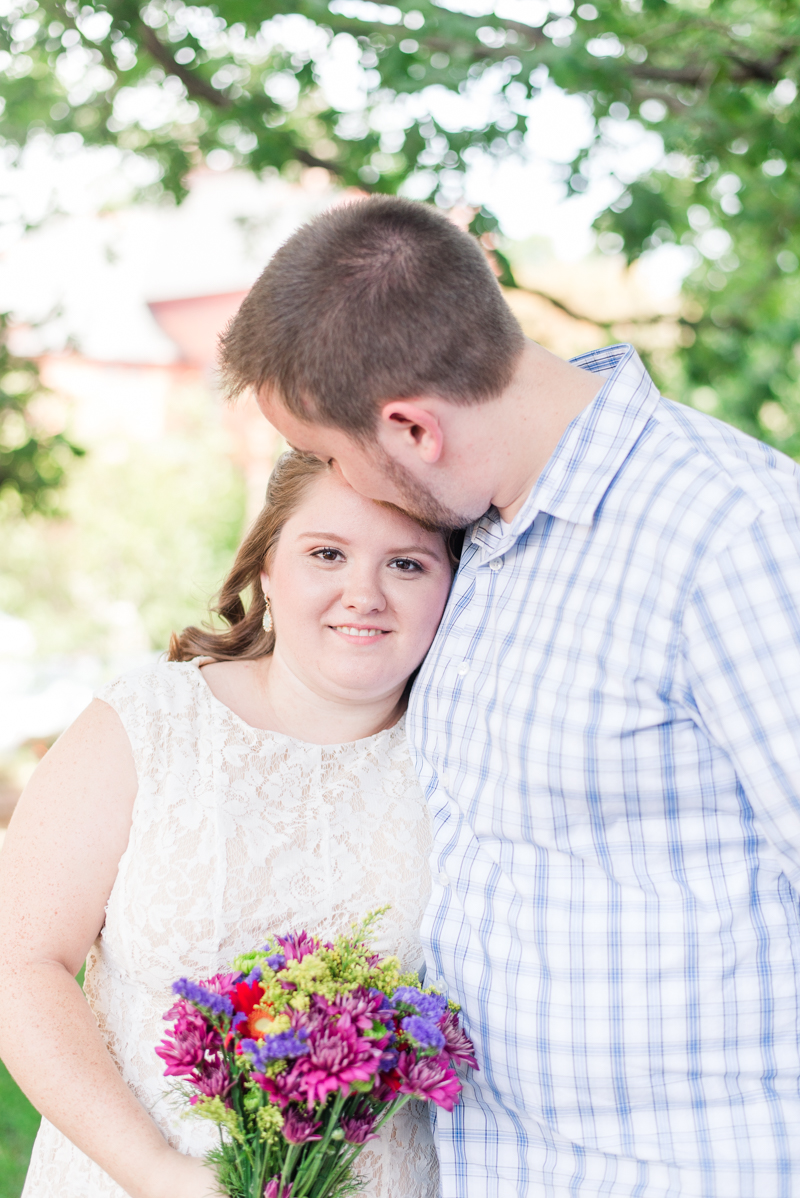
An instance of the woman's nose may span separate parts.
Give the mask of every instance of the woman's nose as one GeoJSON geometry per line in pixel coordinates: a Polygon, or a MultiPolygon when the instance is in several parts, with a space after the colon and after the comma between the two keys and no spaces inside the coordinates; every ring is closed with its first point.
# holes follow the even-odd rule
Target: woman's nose
{"type": "Polygon", "coordinates": [[[386,600],[377,578],[373,572],[355,571],[346,578],[342,596],[342,602],[345,607],[363,614],[367,614],[371,612],[382,611],[386,605],[386,600]]]}

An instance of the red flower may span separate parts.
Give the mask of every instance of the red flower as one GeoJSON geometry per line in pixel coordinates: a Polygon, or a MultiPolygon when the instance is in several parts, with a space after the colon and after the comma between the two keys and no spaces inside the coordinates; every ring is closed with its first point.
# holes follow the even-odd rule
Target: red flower
{"type": "Polygon", "coordinates": [[[245,981],[240,981],[228,992],[232,1002],[235,1012],[242,1012],[249,1017],[254,1008],[258,1006],[265,990],[258,980],[249,984],[245,981]]]}

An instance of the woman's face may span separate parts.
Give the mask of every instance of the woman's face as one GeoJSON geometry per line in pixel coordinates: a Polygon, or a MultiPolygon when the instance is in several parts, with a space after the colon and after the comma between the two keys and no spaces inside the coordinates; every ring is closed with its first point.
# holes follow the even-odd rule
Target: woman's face
{"type": "Polygon", "coordinates": [[[322,475],[310,484],[301,503],[284,526],[261,582],[271,604],[276,637],[275,656],[315,692],[335,698],[367,701],[383,697],[402,686],[427,653],[442,615],[453,575],[442,536],[424,530],[411,519],[359,495],[334,472],[322,475]]]}

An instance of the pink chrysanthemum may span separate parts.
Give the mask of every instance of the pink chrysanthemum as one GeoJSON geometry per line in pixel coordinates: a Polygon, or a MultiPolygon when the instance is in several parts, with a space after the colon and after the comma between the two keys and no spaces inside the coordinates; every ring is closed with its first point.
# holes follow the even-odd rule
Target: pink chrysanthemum
{"type": "Polygon", "coordinates": [[[430,1100],[447,1111],[452,1111],[458,1100],[461,1088],[461,1083],[450,1065],[442,1063],[441,1057],[424,1057],[417,1060],[412,1053],[400,1052],[396,1069],[401,1079],[400,1092],[412,1095],[418,1098],[430,1100]]]}
{"type": "Polygon", "coordinates": [[[281,1185],[281,1180],[280,1175],[276,1175],[266,1183],[264,1191],[264,1198],[291,1198],[293,1183],[288,1183],[284,1186],[281,1185]]]}
{"type": "Polygon", "coordinates": [[[174,1027],[161,1044],[155,1048],[155,1053],[166,1063],[165,1076],[188,1076],[204,1059],[207,1052],[215,1052],[221,1044],[219,1035],[215,1029],[207,1024],[205,1018],[187,1003],[181,1001],[174,1005],[168,1016],[176,1019],[174,1027]]]}
{"type": "Polygon", "coordinates": [[[476,1060],[474,1047],[459,1024],[457,1015],[453,1011],[448,1010],[439,1024],[445,1039],[444,1053],[448,1056],[451,1061],[468,1065],[475,1069],[479,1068],[476,1060]]]}
{"type": "Polygon", "coordinates": [[[315,1134],[321,1125],[319,1121],[315,1121],[295,1108],[285,1112],[283,1125],[281,1130],[284,1137],[291,1144],[302,1144],[314,1140],[322,1139],[319,1135],[315,1134]]]}

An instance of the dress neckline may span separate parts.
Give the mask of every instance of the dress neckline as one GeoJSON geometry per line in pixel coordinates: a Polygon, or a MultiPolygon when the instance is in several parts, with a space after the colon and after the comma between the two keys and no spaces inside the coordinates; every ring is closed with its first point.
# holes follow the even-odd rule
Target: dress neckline
{"type": "Polygon", "coordinates": [[[207,659],[199,657],[187,662],[173,663],[190,666],[190,676],[194,676],[212,709],[216,708],[223,712],[230,720],[239,725],[250,734],[308,748],[331,750],[366,747],[384,737],[389,738],[396,732],[403,733],[406,716],[405,711],[395,724],[369,736],[352,741],[328,744],[308,741],[283,733],[268,729],[259,728],[251,725],[215,696],[201,672],[200,663],[207,659]]]}

